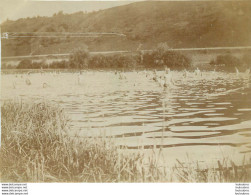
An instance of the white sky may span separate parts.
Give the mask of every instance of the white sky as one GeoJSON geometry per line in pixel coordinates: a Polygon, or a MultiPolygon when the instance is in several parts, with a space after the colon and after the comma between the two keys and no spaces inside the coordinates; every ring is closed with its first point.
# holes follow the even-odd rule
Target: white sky
{"type": "MultiPolygon", "coordinates": [[[[51,16],[61,10],[65,13],[72,13],[80,11],[84,11],[91,12],[89,11],[104,9],[116,6],[119,6],[131,3],[137,1],[144,1],[142,0],[107,0],[109,1],[101,0],[95,0],[91,1],[85,0],[77,0],[73,1],[69,0],[53,0],[55,1],[47,0],[0,0],[0,24],[7,19],[7,18],[11,20],[16,20],[20,18],[31,17],[39,15],[40,16],[51,16]]],[[[190,0],[192,1],[209,1],[207,0],[190,0]]],[[[173,1],[184,1],[184,0],[170,0],[173,1]]],[[[185,0],[185,1],[189,1],[189,0],[185,0]]],[[[239,0],[232,0],[237,1],[239,0]]],[[[165,1],[171,1],[167,0],[165,1]]]]}
{"type": "Polygon", "coordinates": [[[51,16],[61,10],[65,13],[72,13],[80,11],[84,11],[91,12],[89,11],[104,9],[112,7],[117,6],[128,4],[134,2],[132,1],[77,1],[42,1],[32,0],[34,1],[26,0],[0,0],[0,22],[4,22],[7,18],[11,20],[15,20],[21,18],[37,16],[37,15],[42,16],[51,16]]]}

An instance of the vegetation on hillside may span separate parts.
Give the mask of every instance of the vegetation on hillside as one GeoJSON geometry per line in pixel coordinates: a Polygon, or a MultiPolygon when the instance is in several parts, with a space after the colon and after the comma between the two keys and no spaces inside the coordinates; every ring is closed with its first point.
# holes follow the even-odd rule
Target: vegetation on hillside
{"type": "Polygon", "coordinates": [[[89,51],[126,50],[135,51],[139,43],[143,44],[142,49],[153,49],[158,43],[167,42],[172,48],[230,46],[246,46],[251,44],[251,19],[250,17],[251,1],[240,1],[236,2],[222,1],[217,2],[203,1],[176,2],[166,1],[149,1],[147,2],[139,2],[90,13],[86,13],[80,12],[72,14],[66,14],[62,12],[55,14],[51,17],[41,17],[25,18],[14,21],[5,21],[1,26],[1,32],[28,32],[41,33],[46,32],[50,33],[79,32],[111,32],[124,34],[127,36],[105,36],[82,38],[72,38],[68,35],[64,37],[48,38],[43,37],[39,38],[25,38],[2,40],[2,56],[8,56],[38,54],[63,53],[68,53],[75,48],[84,44],[88,45],[89,51]]]}

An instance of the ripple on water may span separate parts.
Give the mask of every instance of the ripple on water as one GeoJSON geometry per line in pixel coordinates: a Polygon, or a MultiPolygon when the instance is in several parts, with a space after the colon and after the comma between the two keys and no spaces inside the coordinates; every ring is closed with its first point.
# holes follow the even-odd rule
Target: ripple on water
{"type": "Polygon", "coordinates": [[[241,112],[246,112],[251,111],[251,108],[244,108],[242,109],[236,109],[241,112]]]}
{"type": "MultiPolygon", "coordinates": [[[[250,86],[245,85],[242,79],[234,79],[233,75],[224,73],[216,73],[205,72],[203,78],[195,78],[191,75],[187,82],[183,82],[182,74],[173,72],[175,80],[179,80],[179,88],[174,88],[163,90],[152,79],[146,78],[144,72],[135,73],[131,72],[126,73],[127,80],[119,80],[117,75],[112,72],[94,72],[84,72],[81,76],[81,84],[77,85],[77,74],[73,73],[60,73],[56,77],[50,74],[39,75],[37,74],[30,74],[31,86],[25,85],[25,78],[16,78],[13,74],[6,75],[2,75],[2,99],[13,99],[13,97],[32,98],[38,98],[52,100],[56,102],[61,106],[65,108],[73,122],[71,124],[76,131],[80,131],[82,136],[94,136],[99,135],[101,131],[116,137],[119,145],[123,144],[135,147],[144,144],[149,147],[153,145],[163,145],[169,151],[174,150],[173,154],[178,154],[179,148],[187,151],[199,153],[202,147],[207,146],[204,150],[210,150],[214,151],[219,145],[234,148],[238,148],[238,152],[246,152],[250,150],[250,144],[245,144],[250,138],[250,132],[238,132],[245,129],[251,131],[251,123],[250,119],[251,103],[250,98],[251,90],[250,86]],[[11,80],[17,82],[16,89],[13,89],[11,80]],[[44,82],[51,86],[47,88],[41,87],[44,82]],[[165,140],[161,140],[163,135],[165,140]]],[[[164,72],[158,71],[158,75],[164,72]]]]}

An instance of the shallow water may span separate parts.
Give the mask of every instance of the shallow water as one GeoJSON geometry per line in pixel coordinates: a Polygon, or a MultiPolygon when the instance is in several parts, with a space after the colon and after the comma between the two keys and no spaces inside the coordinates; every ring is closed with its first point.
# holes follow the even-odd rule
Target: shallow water
{"type": "MultiPolygon", "coordinates": [[[[166,156],[171,160],[187,158],[187,154],[194,159],[204,161],[209,161],[231,156],[240,160],[244,155],[250,158],[251,150],[251,98],[250,75],[243,73],[238,74],[218,72],[203,72],[201,77],[191,72],[185,77],[182,72],[171,72],[174,84],[170,84],[165,88],[153,80],[153,71],[128,72],[121,74],[123,78],[111,71],[89,71],[81,74],[64,72],[60,73],[55,72],[22,74],[15,73],[11,74],[1,74],[2,87],[1,96],[2,100],[17,98],[28,99],[44,99],[54,101],[64,108],[72,121],[71,135],[74,136],[77,132],[81,137],[100,136],[115,137],[115,143],[122,146],[126,146],[130,149],[137,149],[142,147],[148,150],[155,148],[164,148],[166,156]],[[28,78],[32,84],[25,84],[28,78]]],[[[164,75],[164,71],[157,71],[158,76],[164,75]]]]}

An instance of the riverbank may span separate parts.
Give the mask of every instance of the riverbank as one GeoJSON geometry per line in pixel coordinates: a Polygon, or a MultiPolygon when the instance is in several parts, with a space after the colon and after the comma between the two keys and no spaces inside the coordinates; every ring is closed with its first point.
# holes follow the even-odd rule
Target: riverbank
{"type": "Polygon", "coordinates": [[[127,148],[120,148],[114,145],[112,138],[101,137],[103,138],[80,138],[76,135],[76,139],[69,136],[70,126],[70,121],[59,106],[50,102],[24,102],[6,101],[1,108],[2,116],[1,121],[2,125],[1,160],[1,182],[245,182],[250,181],[250,168],[248,164],[249,159],[244,159],[242,166],[236,166],[232,160],[225,158],[217,162],[218,166],[210,169],[200,168],[199,163],[196,165],[189,163],[185,164],[177,159],[177,165],[171,168],[160,165],[159,160],[162,154],[162,149],[153,149],[152,155],[146,159],[143,152],[140,150],[134,153],[126,152],[127,148]]]}
{"type": "MultiPolygon", "coordinates": [[[[197,67],[201,70],[215,70],[220,71],[235,72],[235,67],[241,71],[245,71],[246,69],[250,67],[250,49],[242,50],[205,50],[207,49],[199,51],[193,50],[182,51],[177,51],[188,58],[186,59],[190,59],[190,63],[185,63],[186,65],[184,68],[181,61],[173,67],[169,66],[177,63],[176,60],[172,59],[171,62],[167,62],[166,66],[170,67],[172,70],[179,69],[193,70],[197,68],[197,67]],[[224,60],[216,60],[219,58],[224,60]]],[[[105,54],[92,54],[92,52],[89,52],[88,67],[82,67],[81,71],[92,70],[112,70],[129,71],[136,70],[155,69],[164,70],[165,65],[158,64],[154,64],[152,59],[149,59],[149,53],[151,53],[151,49],[143,54],[142,59],[138,52],[129,52],[121,53],[117,52],[105,54]],[[145,56],[148,60],[143,60],[145,56]]],[[[20,71],[24,70],[41,71],[41,67],[44,72],[52,70],[55,71],[79,71],[79,68],[69,66],[69,54],[66,56],[53,56],[47,55],[43,56],[27,56],[27,58],[21,57],[16,59],[14,58],[2,58],[2,71],[6,72],[15,70],[20,71]]],[[[164,60],[163,55],[160,60],[164,60]]],[[[177,50],[173,50],[176,54],[177,50]]]]}

